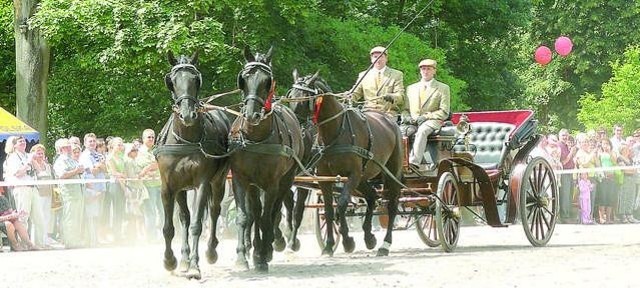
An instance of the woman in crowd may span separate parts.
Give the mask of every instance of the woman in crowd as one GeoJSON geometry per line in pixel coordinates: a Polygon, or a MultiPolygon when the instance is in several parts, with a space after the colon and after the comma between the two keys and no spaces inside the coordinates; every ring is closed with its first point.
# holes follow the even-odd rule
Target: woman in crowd
{"type": "MultiPolygon", "coordinates": [[[[601,224],[609,224],[614,223],[613,207],[617,206],[618,196],[618,187],[614,171],[604,171],[603,176],[601,176],[600,189],[597,197],[596,198],[596,204],[598,207],[599,220],[601,224]]],[[[602,167],[604,168],[609,167],[613,167],[617,162],[617,154],[612,149],[611,141],[607,138],[601,138],[600,143],[599,159],[602,167]]]]}
{"type": "Polygon", "coordinates": [[[125,183],[126,212],[128,225],[127,226],[127,233],[130,240],[139,240],[144,238],[144,225],[143,202],[149,198],[148,193],[144,185],[142,180],[131,180],[137,178],[143,167],[136,160],[138,153],[138,147],[134,144],[129,144],[126,148],[126,160],[125,165],[127,178],[129,178],[125,183]]]}
{"type": "MultiPolygon", "coordinates": [[[[633,216],[633,206],[635,201],[636,183],[636,169],[624,169],[622,183],[620,187],[620,203],[618,212],[621,218],[621,223],[638,223],[636,219],[633,216]]],[[[623,142],[620,147],[620,151],[618,159],[618,166],[632,166],[633,164],[630,145],[623,142]]]]}
{"type": "MultiPolygon", "coordinates": [[[[34,227],[37,229],[43,229],[43,238],[42,242],[45,246],[49,246],[55,242],[49,238],[51,220],[52,218],[52,205],[53,185],[38,185],[39,201],[40,210],[43,216],[42,227],[34,227]]],[[[47,160],[45,153],[46,151],[45,146],[41,144],[36,144],[29,150],[32,155],[32,165],[35,172],[35,178],[38,180],[49,180],[54,179],[53,170],[52,166],[47,160]]]]}
{"type": "Polygon", "coordinates": [[[108,187],[107,193],[110,200],[106,207],[106,217],[112,221],[111,232],[113,235],[116,242],[121,242],[123,233],[122,229],[123,225],[123,218],[125,214],[124,182],[126,177],[125,158],[124,152],[125,147],[122,138],[118,137],[113,137],[109,142],[109,153],[107,157],[107,171],[111,178],[116,180],[115,183],[111,183],[108,187]],[[108,215],[110,211],[113,215],[108,215]]]}
{"type": "MultiPolygon", "coordinates": [[[[599,166],[599,159],[593,145],[589,138],[587,134],[583,133],[578,133],[576,139],[578,150],[575,157],[576,167],[580,169],[585,169],[594,168],[599,166]]],[[[595,172],[588,172],[587,174],[588,178],[593,185],[591,192],[590,199],[591,205],[590,210],[593,211],[594,205],[597,186],[596,176],[595,172]]],[[[593,212],[592,213],[592,218],[593,216],[593,212]]]]}
{"type": "Polygon", "coordinates": [[[5,188],[0,186],[0,230],[6,234],[12,251],[37,250],[39,249],[31,242],[26,228],[22,223],[21,218],[25,217],[26,213],[23,211],[17,211],[13,209],[8,198],[5,195],[5,188]]]}
{"type": "MultiPolygon", "coordinates": [[[[26,216],[21,219],[26,228],[29,218],[34,227],[27,227],[33,229],[34,234],[33,237],[37,246],[44,246],[44,235],[42,234],[44,230],[42,216],[38,191],[36,187],[32,185],[19,185],[14,187],[12,191],[16,206],[16,210],[26,212],[26,216]]],[[[18,136],[12,140],[13,147],[12,151],[7,151],[7,157],[5,161],[6,166],[5,175],[7,181],[30,181],[35,180],[35,172],[32,166],[32,162],[31,155],[26,154],[26,141],[24,137],[18,136]]]]}

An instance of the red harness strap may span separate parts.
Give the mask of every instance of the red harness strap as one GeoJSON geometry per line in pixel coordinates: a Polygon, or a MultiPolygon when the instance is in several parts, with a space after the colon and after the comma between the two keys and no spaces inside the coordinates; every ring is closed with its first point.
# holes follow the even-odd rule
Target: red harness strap
{"type": "Polygon", "coordinates": [[[271,111],[274,93],[275,91],[276,81],[274,80],[272,80],[272,84],[267,98],[265,102],[264,107],[266,111],[267,112],[271,111]]]}
{"type": "Polygon", "coordinates": [[[323,98],[322,96],[318,96],[315,101],[314,112],[312,120],[314,124],[317,124],[318,122],[319,115],[321,108],[323,100],[323,98]]]}

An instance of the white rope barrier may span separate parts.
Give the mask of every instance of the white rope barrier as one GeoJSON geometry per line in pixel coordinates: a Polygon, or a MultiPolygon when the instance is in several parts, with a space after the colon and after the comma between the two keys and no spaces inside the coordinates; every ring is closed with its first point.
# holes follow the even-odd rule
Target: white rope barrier
{"type": "Polygon", "coordinates": [[[66,179],[44,180],[38,180],[16,181],[0,181],[0,187],[15,186],[28,186],[51,185],[57,185],[76,184],[99,183],[114,183],[117,181],[136,181],[157,180],[161,180],[158,178],[146,178],[142,179],[138,178],[122,178],[118,179],[114,178],[108,178],[106,179],[66,179]]]}
{"type": "Polygon", "coordinates": [[[636,165],[638,166],[619,166],[605,167],[585,168],[573,169],[559,170],[555,170],[554,173],[559,175],[564,174],[576,174],[580,173],[599,172],[611,171],[635,169],[636,170],[640,169],[640,165],[636,165]]]}
{"type": "MultiPolygon", "coordinates": [[[[13,181],[0,181],[0,187],[15,186],[28,186],[51,185],[81,184],[96,183],[114,183],[117,181],[136,181],[161,180],[158,178],[122,178],[118,179],[114,178],[108,178],[106,179],[65,179],[43,180],[13,181]]],[[[607,167],[585,168],[576,169],[554,170],[556,175],[571,174],[585,173],[602,172],[634,169],[640,172],[640,165],[634,166],[619,166],[607,167]]],[[[330,176],[317,176],[320,177],[325,177],[319,181],[335,181],[335,177],[331,176],[329,180],[323,179],[330,176]]],[[[309,181],[309,179],[296,179],[299,181],[309,181]]]]}

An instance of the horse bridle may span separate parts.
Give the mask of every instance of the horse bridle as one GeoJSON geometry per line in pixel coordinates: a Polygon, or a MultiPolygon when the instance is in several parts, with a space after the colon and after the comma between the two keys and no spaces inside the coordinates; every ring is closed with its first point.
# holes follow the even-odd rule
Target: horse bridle
{"type": "Polygon", "coordinates": [[[255,68],[258,68],[254,71],[260,70],[268,74],[268,75],[271,80],[270,90],[266,100],[262,99],[258,95],[254,94],[244,95],[244,99],[243,104],[246,105],[250,101],[254,101],[258,103],[262,106],[261,119],[265,117],[266,113],[269,113],[271,109],[271,103],[275,89],[275,83],[273,79],[273,75],[272,70],[270,66],[266,64],[261,62],[253,61],[245,64],[243,69],[238,73],[237,82],[238,88],[242,90],[242,82],[244,77],[248,76],[251,71],[255,68]]]}
{"type": "MultiPolygon", "coordinates": [[[[171,70],[165,77],[165,81],[168,83],[173,80],[174,75],[180,70],[187,70],[191,72],[197,76],[198,82],[198,91],[202,85],[202,75],[200,71],[193,65],[184,63],[175,65],[171,70]]],[[[202,112],[203,103],[196,96],[186,95],[181,95],[176,98],[175,91],[171,85],[170,90],[174,99],[173,111],[176,112],[180,104],[184,100],[191,101],[195,103],[195,107],[197,112],[202,112]]]]}

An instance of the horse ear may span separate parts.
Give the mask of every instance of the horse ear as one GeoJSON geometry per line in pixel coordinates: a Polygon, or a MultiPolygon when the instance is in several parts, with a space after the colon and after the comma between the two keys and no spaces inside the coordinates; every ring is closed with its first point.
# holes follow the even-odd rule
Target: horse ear
{"type": "Polygon", "coordinates": [[[198,60],[199,52],[196,50],[191,57],[191,59],[190,64],[195,65],[197,66],[198,64],[198,60]]]}
{"type": "Polygon", "coordinates": [[[268,64],[270,65],[274,47],[272,44],[270,48],[268,51],[265,55],[264,57],[266,64],[268,64]]]}
{"type": "Polygon", "coordinates": [[[172,51],[168,51],[167,54],[167,58],[169,62],[172,66],[175,66],[177,63],[177,61],[172,51]]]}
{"type": "Polygon", "coordinates": [[[296,68],[295,67],[292,73],[293,78],[294,82],[296,82],[298,78],[298,72],[296,68]]]}
{"type": "Polygon", "coordinates": [[[309,78],[308,82],[307,80],[307,84],[309,84],[309,85],[313,83],[317,78],[319,76],[319,72],[321,71],[317,70],[315,74],[313,74],[311,78],[309,78]]]}
{"type": "Polygon", "coordinates": [[[254,56],[251,52],[249,46],[245,46],[243,53],[244,53],[244,57],[247,63],[248,62],[253,62],[255,61],[255,57],[254,56]]]}

